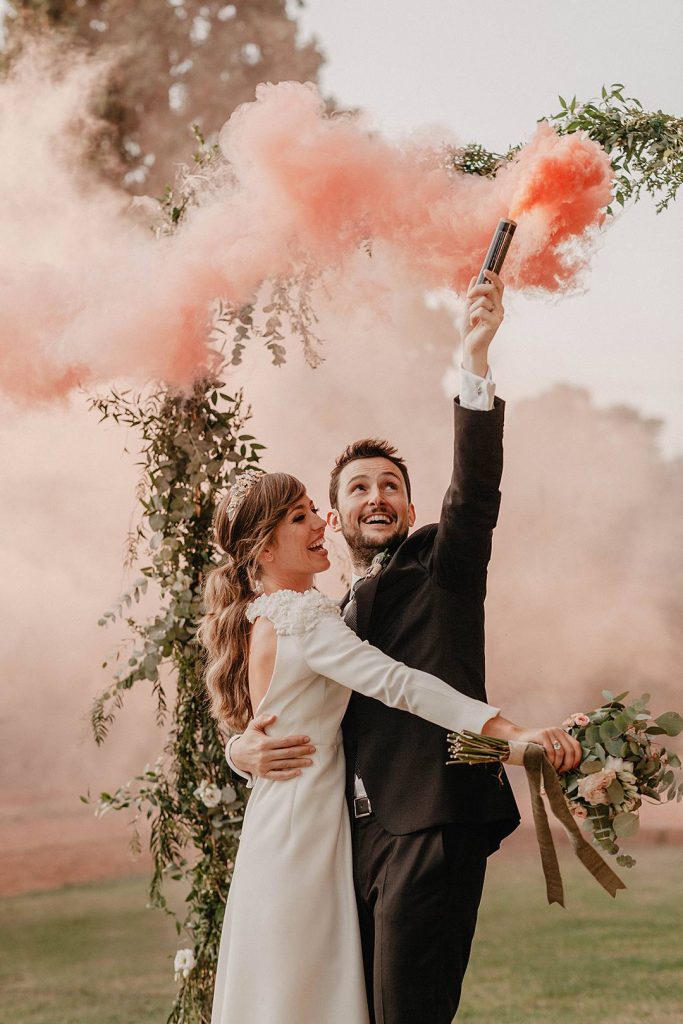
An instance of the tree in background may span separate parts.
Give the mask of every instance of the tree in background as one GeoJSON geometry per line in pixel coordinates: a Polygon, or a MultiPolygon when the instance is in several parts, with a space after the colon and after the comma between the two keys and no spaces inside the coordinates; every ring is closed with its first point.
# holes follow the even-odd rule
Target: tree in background
{"type": "Polygon", "coordinates": [[[132,192],[159,195],[174,176],[176,165],[187,162],[193,150],[191,127],[195,123],[209,141],[239,104],[253,100],[256,84],[265,81],[316,81],[323,57],[314,40],[299,45],[297,20],[289,14],[287,0],[242,0],[234,4],[203,0],[9,0],[7,61],[13,58],[27,36],[61,33],[65,47],[76,46],[113,60],[106,93],[99,98],[99,113],[112,129],[100,138],[95,158],[98,168],[132,192]]]}

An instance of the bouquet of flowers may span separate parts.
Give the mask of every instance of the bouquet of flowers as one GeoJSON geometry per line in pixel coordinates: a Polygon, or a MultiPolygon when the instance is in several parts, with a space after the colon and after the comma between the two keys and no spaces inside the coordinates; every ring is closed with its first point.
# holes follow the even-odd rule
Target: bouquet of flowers
{"type": "MultiPolygon", "coordinates": [[[[562,723],[566,731],[581,744],[583,756],[578,768],[559,777],[559,783],[571,814],[584,830],[590,833],[594,843],[611,855],[619,854],[616,862],[625,868],[635,865],[634,857],[619,853],[619,842],[632,836],[639,828],[639,810],[644,800],[658,802],[683,799],[683,783],[678,783],[676,770],[682,766],[679,757],[661,744],[657,737],[678,735],[683,729],[683,719],[678,713],[669,711],[654,719],[649,709],[650,694],[627,703],[628,691],[617,696],[605,689],[602,693],[605,703],[590,713],[575,713],[562,723]]],[[[506,741],[470,733],[455,733],[448,736],[452,764],[472,764],[510,760],[512,746],[506,741]]]]}

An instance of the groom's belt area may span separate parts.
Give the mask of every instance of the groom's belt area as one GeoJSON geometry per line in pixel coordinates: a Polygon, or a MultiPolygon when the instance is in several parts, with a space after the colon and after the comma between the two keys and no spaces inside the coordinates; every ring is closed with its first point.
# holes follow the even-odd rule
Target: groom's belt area
{"type": "Polygon", "coordinates": [[[372,809],[370,799],[366,796],[364,797],[355,797],[353,802],[354,804],[354,818],[360,818],[368,816],[372,813],[372,809]]]}
{"type": "Polygon", "coordinates": [[[354,818],[360,818],[370,816],[372,808],[366,789],[361,776],[359,759],[357,750],[354,755],[354,818]]]}

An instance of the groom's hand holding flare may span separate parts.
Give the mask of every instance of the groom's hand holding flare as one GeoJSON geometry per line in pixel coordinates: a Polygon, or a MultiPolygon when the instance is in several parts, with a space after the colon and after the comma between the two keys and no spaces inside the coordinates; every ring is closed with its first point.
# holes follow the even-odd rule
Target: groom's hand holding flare
{"type": "Polygon", "coordinates": [[[464,369],[482,378],[486,377],[488,366],[488,350],[493,339],[504,318],[503,295],[505,287],[499,275],[492,271],[486,270],[487,283],[476,284],[476,277],[471,279],[466,298],[466,304],[461,324],[462,342],[462,365],[464,369]]]}

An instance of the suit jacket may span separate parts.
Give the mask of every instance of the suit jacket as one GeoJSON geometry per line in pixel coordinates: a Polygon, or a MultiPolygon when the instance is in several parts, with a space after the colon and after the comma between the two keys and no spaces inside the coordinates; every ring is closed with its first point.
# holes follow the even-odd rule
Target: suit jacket
{"type": "MultiPolygon", "coordinates": [[[[499,512],[504,403],[497,398],[490,413],[462,408],[456,398],[453,473],[438,523],[417,529],[402,543],[380,575],[360,583],[356,591],[359,635],[398,661],[435,675],[463,693],[486,702],[484,650],[484,602],[493,531],[499,512]]],[[[508,780],[497,766],[447,766],[446,732],[438,726],[354,692],[343,722],[347,767],[347,797],[353,799],[353,767],[357,763],[376,817],[388,833],[400,835],[451,822],[484,825],[490,833],[491,850],[519,824],[519,814],[508,780]]]]}

